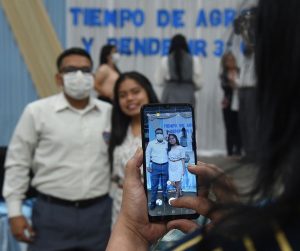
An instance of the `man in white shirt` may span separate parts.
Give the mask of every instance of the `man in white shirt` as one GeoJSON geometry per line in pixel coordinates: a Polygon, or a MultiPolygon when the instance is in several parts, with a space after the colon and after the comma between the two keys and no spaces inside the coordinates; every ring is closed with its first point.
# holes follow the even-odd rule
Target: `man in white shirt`
{"type": "Polygon", "coordinates": [[[58,72],[56,76],[56,83],[62,87],[62,93],[33,102],[26,107],[17,125],[8,149],[5,166],[6,170],[3,192],[7,205],[12,233],[17,240],[29,243],[29,250],[35,251],[60,250],[104,250],[110,233],[111,205],[111,200],[108,196],[110,173],[108,161],[106,135],[110,128],[111,106],[90,96],[94,81],[92,73],[92,59],[87,52],[79,48],[72,48],[63,52],[57,59],[58,72]],[[33,208],[32,221],[32,228],[23,215],[21,209],[22,201],[30,183],[37,190],[38,196],[33,208]],[[33,177],[31,181],[29,175],[31,169],[33,173],[33,177]]]}
{"type": "Polygon", "coordinates": [[[168,144],[163,135],[163,129],[157,128],[155,131],[156,139],[149,142],[146,149],[146,165],[147,171],[151,173],[151,199],[150,210],[154,210],[156,206],[157,192],[158,192],[159,180],[161,185],[163,194],[163,201],[168,205],[167,186],[167,182],[169,177],[168,172],[168,153],[167,155],[168,144]]]}

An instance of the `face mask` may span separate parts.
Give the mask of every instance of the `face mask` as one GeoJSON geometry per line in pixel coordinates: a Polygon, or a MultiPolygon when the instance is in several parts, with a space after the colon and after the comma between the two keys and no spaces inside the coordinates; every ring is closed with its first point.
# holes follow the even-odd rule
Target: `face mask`
{"type": "Polygon", "coordinates": [[[112,59],[113,63],[117,64],[116,63],[120,60],[120,54],[118,53],[113,53],[112,55],[112,59]]]}
{"type": "Polygon", "coordinates": [[[93,87],[94,81],[94,79],[92,75],[88,73],[83,74],[81,71],[76,71],[78,72],[74,72],[68,73],[63,75],[64,85],[64,90],[67,95],[77,100],[81,100],[86,98],[89,97],[91,91],[93,87]]]}
{"type": "Polygon", "coordinates": [[[156,138],[158,141],[162,141],[163,139],[163,134],[156,134],[156,138]]]}

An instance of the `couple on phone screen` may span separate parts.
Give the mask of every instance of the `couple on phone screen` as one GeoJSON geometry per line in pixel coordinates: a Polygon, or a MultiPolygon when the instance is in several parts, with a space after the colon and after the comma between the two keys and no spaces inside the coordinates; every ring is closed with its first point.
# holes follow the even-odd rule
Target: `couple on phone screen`
{"type": "Polygon", "coordinates": [[[185,152],[183,147],[179,144],[179,140],[175,134],[168,134],[168,141],[164,140],[163,129],[157,128],[155,131],[155,140],[150,141],[146,149],[146,163],[147,171],[151,173],[151,197],[150,210],[155,209],[159,182],[161,182],[162,193],[163,203],[168,204],[167,186],[169,182],[169,184],[174,186],[176,190],[176,198],[182,196],[182,190],[181,188],[182,178],[184,174],[185,162],[185,152]]]}

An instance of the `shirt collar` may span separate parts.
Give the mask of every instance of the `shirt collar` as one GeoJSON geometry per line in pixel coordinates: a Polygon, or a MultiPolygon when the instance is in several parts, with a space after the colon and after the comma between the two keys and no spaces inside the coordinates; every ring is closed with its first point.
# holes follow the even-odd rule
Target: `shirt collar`
{"type": "Polygon", "coordinates": [[[164,140],[161,142],[160,142],[156,139],[155,138],[156,142],[154,143],[159,144],[165,144],[167,142],[164,140]]]}
{"type": "MultiPolygon", "coordinates": [[[[57,95],[57,97],[55,107],[55,111],[58,112],[62,111],[66,109],[76,110],[76,109],[72,107],[66,98],[63,92],[57,95]]],[[[90,97],[89,100],[89,102],[86,108],[82,110],[85,112],[87,112],[93,109],[95,109],[99,111],[101,110],[100,104],[96,102],[94,98],[90,97]]]]}

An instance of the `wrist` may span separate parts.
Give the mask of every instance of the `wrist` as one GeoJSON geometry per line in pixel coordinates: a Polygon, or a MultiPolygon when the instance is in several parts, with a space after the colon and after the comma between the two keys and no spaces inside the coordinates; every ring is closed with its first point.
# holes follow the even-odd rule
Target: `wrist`
{"type": "Polygon", "coordinates": [[[123,250],[148,250],[150,244],[141,234],[137,229],[137,227],[130,223],[126,217],[120,214],[120,215],[113,229],[110,240],[108,245],[107,250],[119,250],[121,246],[123,250]]]}

